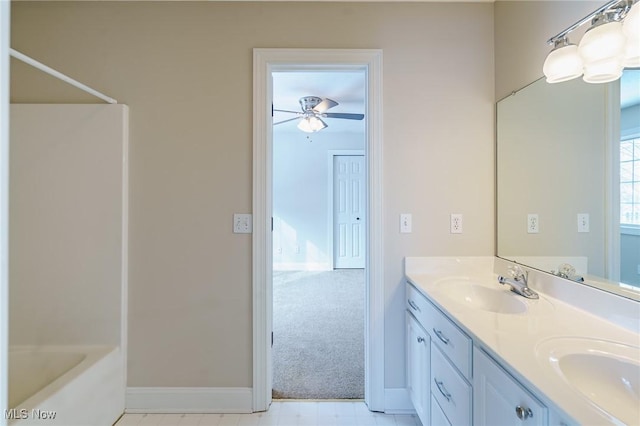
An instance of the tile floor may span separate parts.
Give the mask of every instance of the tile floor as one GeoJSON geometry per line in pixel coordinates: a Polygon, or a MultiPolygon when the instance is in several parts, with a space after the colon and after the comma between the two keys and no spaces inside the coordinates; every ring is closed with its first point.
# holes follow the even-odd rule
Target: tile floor
{"type": "Polygon", "coordinates": [[[267,412],[248,414],[125,414],[114,426],[253,426],[388,426],[422,426],[420,421],[416,415],[393,415],[369,412],[364,402],[338,401],[274,401],[267,412]]]}

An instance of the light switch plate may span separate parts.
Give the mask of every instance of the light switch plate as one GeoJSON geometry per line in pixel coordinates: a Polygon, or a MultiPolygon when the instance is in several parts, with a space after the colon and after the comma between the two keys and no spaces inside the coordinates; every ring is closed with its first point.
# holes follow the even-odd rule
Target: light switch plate
{"type": "Polygon", "coordinates": [[[581,233],[586,233],[590,232],[589,221],[589,214],[587,213],[579,213],[577,216],[577,222],[578,232],[581,233]]]}
{"type": "Polygon", "coordinates": [[[252,214],[233,214],[233,233],[252,233],[252,214]]]}
{"type": "Polygon", "coordinates": [[[400,232],[403,233],[411,233],[412,231],[412,214],[408,214],[404,213],[406,214],[400,214],[400,232]]]}

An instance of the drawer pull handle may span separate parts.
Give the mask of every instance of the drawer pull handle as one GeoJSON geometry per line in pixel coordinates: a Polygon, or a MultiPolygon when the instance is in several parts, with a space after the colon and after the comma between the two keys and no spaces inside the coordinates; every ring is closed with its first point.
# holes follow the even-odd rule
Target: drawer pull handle
{"type": "Polygon", "coordinates": [[[422,337],[420,336],[418,338],[417,336],[417,341],[418,343],[422,343],[426,340],[422,337]]]}
{"type": "Polygon", "coordinates": [[[435,377],[434,380],[434,381],[439,390],[442,395],[446,398],[447,402],[450,402],[451,398],[451,394],[448,392],[444,386],[442,381],[438,381],[435,377]]]}
{"type": "Polygon", "coordinates": [[[417,310],[415,311],[421,312],[420,308],[419,307],[413,300],[409,299],[408,298],[408,303],[412,309],[417,310]]]}
{"type": "Polygon", "coordinates": [[[442,331],[438,330],[437,331],[434,327],[433,330],[436,335],[444,344],[448,344],[450,340],[443,335],[442,331]]]}
{"type": "Polygon", "coordinates": [[[531,409],[530,408],[526,408],[519,406],[518,405],[515,409],[517,417],[522,420],[525,420],[531,417],[533,417],[533,413],[531,409]]]}

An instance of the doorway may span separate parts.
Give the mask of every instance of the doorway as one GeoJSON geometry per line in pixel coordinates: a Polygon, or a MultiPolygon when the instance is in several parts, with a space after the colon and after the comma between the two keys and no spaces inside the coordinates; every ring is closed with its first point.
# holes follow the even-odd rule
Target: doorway
{"type": "Polygon", "coordinates": [[[272,90],[271,73],[278,70],[295,69],[324,69],[365,70],[367,83],[366,114],[368,118],[366,126],[366,180],[370,190],[366,201],[369,214],[366,226],[365,295],[365,325],[364,348],[365,401],[371,411],[384,411],[384,309],[382,219],[382,137],[381,120],[382,90],[382,52],[377,50],[273,49],[254,49],[254,185],[253,208],[254,221],[253,248],[253,400],[254,411],[265,411],[271,403],[272,379],[272,360],[271,343],[273,322],[272,301],[273,294],[272,279],[273,254],[272,225],[272,184],[273,180],[272,159],[273,140],[272,129],[272,90]]]}
{"type": "Polygon", "coordinates": [[[272,72],[274,114],[273,123],[273,276],[272,282],[273,304],[273,397],[280,399],[362,399],[364,395],[364,318],[366,238],[365,232],[367,187],[365,173],[366,118],[364,114],[366,94],[366,76],[364,70],[289,68],[272,72]],[[310,100],[321,103],[317,110],[323,127],[315,132],[304,131],[307,118],[302,114],[310,100]]]}

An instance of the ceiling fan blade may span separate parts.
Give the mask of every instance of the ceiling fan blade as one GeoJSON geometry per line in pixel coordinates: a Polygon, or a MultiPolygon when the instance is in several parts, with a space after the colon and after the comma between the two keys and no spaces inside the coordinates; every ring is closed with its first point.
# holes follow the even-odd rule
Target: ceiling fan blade
{"type": "Polygon", "coordinates": [[[302,115],[303,114],[299,111],[292,111],[288,110],[276,109],[274,107],[273,111],[276,112],[292,113],[300,115],[302,115]]]}
{"type": "Polygon", "coordinates": [[[361,120],[364,118],[364,114],[346,113],[324,113],[323,112],[322,117],[333,118],[348,119],[353,120],[361,120]]]}
{"type": "Polygon", "coordinates": [[[337,102],[328,98],[324,98],[321,102],[314,107],[313,108],[314,111],[318,113],[323,113],[327,110],[336,106],[340,104],[337,102]]]}
{"type": "Polygon", "coordinates": [[[273,123],[273,125],[276,125],[281,124],[295,120],[298,120],[299,118],[300,117],[295,117],[293,118],[292,118],[285,120],[273,123]]]}

